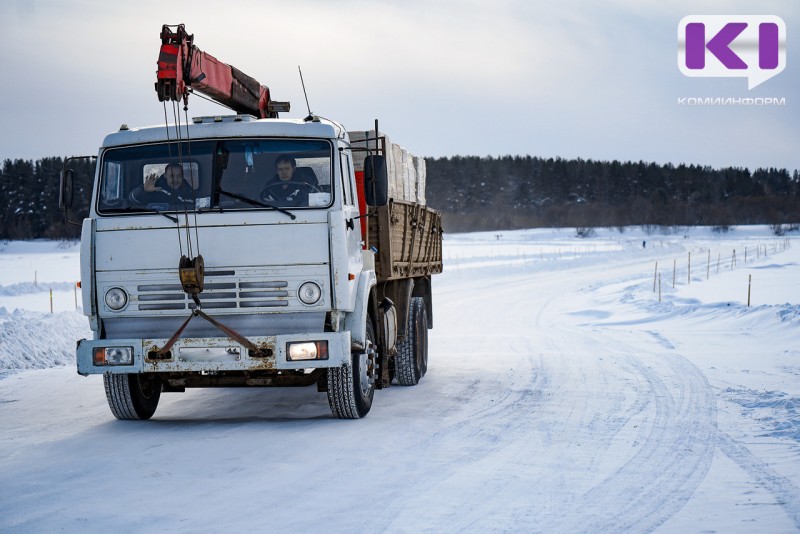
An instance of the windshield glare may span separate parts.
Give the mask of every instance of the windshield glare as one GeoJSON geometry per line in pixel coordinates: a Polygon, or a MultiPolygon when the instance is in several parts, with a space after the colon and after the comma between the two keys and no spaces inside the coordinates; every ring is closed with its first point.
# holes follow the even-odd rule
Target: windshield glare
{"type": "Polygon", "coordinates": [[[323,140],[259,139],[255,140],[194,141],[190,143],[173,143],[120,148],[107,150],[103,157],[98,206],[98,212],[104,213],[200,210],[211,209],[270,209],[263,206],[287,208],[325,208],[332,204],[331,175],[331,144],[323,140]]]}

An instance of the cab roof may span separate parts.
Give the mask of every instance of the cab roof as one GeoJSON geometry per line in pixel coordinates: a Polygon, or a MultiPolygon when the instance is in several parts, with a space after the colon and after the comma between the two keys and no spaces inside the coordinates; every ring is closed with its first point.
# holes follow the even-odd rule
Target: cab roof
{"type": "MultiPolygon", "coordinates": [[[[181,125],[180,133],[183,138],[192,140],[220,138],[253,137],[323,138],[328,139],[344,138],[345,132],[343,127],[335,122],[324,119],[307,122],[301,119],[257,119],[249,115],[232,115],[232,116],[198,117],[192,119],[193,123],[188,125],[188,136],[186,125],[181,125]]],[[[167,127],[160,125],[130,128],[123,124],[118,132],[110,134],[104,139],[102,147],[109,147],[171,141],[175,141],[177,136],[175,125],[171,124],[167,127]]]]}

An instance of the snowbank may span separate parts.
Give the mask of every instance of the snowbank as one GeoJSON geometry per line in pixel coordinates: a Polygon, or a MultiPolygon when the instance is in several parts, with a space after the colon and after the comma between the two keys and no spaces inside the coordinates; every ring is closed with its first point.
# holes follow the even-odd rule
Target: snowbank
{"type": "Polygon", "coordinates": [[[78,312],[63,312],[54,314],[35,312],[17,309],[10,313],[4,307],[0,307],[0,371],[31,369],[39,369],[67,365],[74,365],[76,340],[91,337],[91,332],[88,326],[87,318],[78,312]]]}

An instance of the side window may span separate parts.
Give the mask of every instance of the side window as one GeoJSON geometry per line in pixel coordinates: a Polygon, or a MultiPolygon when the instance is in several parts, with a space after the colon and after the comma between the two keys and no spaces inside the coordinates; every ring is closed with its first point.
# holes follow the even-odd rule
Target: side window
{"type": "Polygon", "coordinates": [[[343,200],[345,205],[354,205],[355,201],[352,189],[352,182],[350,178],[352,173],[352,166],[349,152],[340,152],[340,164],[343,200]]]}

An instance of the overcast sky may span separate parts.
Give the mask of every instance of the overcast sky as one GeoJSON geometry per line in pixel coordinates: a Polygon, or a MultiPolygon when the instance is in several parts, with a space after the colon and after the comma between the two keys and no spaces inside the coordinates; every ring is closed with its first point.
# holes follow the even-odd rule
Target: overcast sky
{"type": "MultiPolygon", "coordinates": [[[[0,52],[2,58],[0,159],[95,154],[104,136],[126,123],[132,126],[164,123],[164,110],[153,89],[161,25],[184,23],[198,47],[270,86],[274,99],[292,101],[291,118],[307,115],[297,68],[302,66],[312,111],[355,129],[368,129],[376,118],[392,139],[420,156],[481,155],[523,155],[610,160],[633,160],[727,166],[800,168],[800,3],[795,0],[769,1],[651,0],[545,1],[521,0],[463,1],[311,0],[189,1],[2,0],[0,7],[0,52]],[[744,78],[688,78],[678,70],[678,24],[684,16],[700,14],[779,15],[787,25],[786,70],[750,91],[744,78]],[[785,106],[690,106],[677,103],[684,97],[785,97],[785,106]]],[[[224,109],[192,96],[189,116],[225,113],[224,109]]]]}

